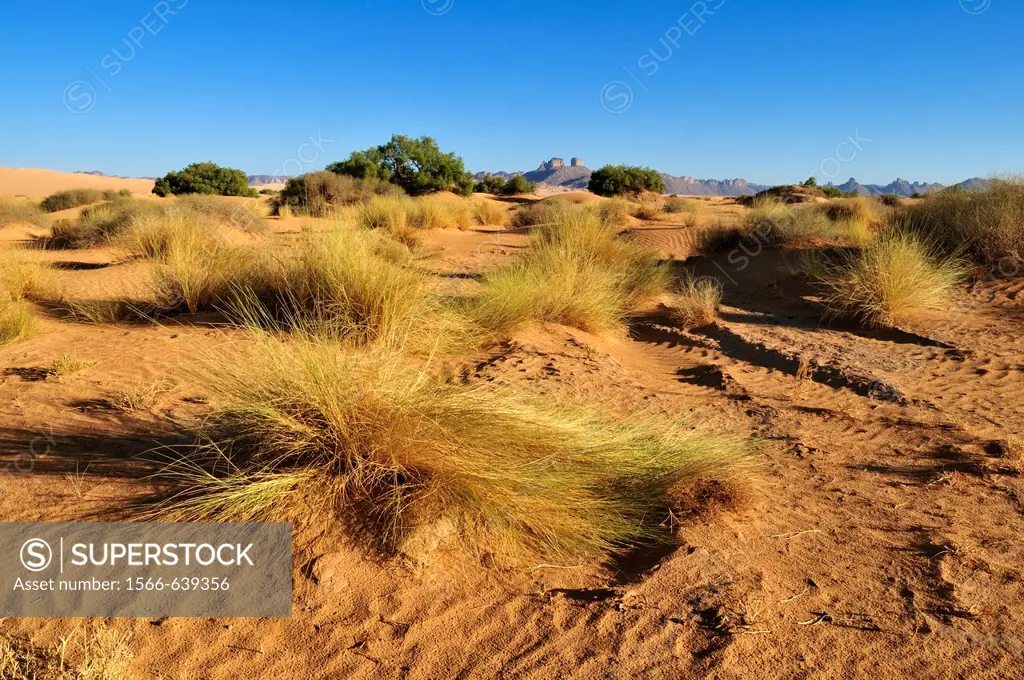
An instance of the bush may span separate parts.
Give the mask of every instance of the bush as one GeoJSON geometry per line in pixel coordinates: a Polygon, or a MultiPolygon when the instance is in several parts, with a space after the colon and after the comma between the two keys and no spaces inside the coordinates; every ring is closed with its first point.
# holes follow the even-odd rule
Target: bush
{"type": "Polygon", "coordinates": [[[902,204],[902,200],[900,196],[893,194],[883,194],[878,197],[878,200],[884,205],[888,207],[900,207],[902,204]]]}
{"type": "Polygon", "coordinates": [[[475,185],[474,190],[479,193],[487,193],[495,195],[499,195],[503,194],[507,183],[506,179],[497,175],[488,175],[481,181],[475,185]]]}
{"type": "Polygon", "coordinates": [[[308,336],[284,338],[254,330],[248,352],[237,347],[209,355],[193,371],[226,406],[198,424],[198,444],[184,459],[163,472],[179,485],[172,500],[153,511],[161,520],[289,520],[305,516],[336,516],[374,548],[392,553],[408,547],[420,531],[449,526],[458,545],[507,565],[544,561],[574,564],[672,537],[669,520],[681,491],[700,477],[719,474],[746,455],[745,444],[734,438],[710,435],[646,414],[617,417],[544,402],[518,392],[487,390],[432,378],[428,372],[390,353],[348,351],[331,341],[308,336]]]}
{"type": "Polygon", "coordinates": [[[40,208],[46,212],[55,212],[98,202],[102,200],[111,201],[123,198],[129,198],[133,195],[129,189],[113,190],[83,189],[75,189],[53,193],[40,203],[40,208]]]}
{"type": "Polygon", "coordinates": [[[258,193],[249,187],[247,175],[241,170],[223,167],[211,162],[192,163],[181,171],[169,173],[155,183],[153,193],[162,197],[173,195],[192,194],[257,197],[258,193]]]}
{"type": "Polygon", "coordinates": [[[854,198],[860,195],[858,191],[846,192],[831,185],[824,186],[818,187],[824,194],[828,198],[854,198]]]}
{"type": "Polygon", "coordinates": [[[393,135],[390,141],[385,144],[352,154],[347,160],[331,164],[327,167],[328,171],[361,179],[377,179],[398,185],[409,194],[415,196],[442,191],[450,191],[464,195],[471,195],[474,185],[473,177],[465,169],[462,159],[453,153],[443,153],[434,139],[427,137],[415,139],[400,135],[393,135]]]}
{"type": "Polygon", "coordinates": [[[689,274],[682,282],[678,291],[674,296],[670,308],[674,320],[684,328],[692,328],[710,325],[716,319],[723,295],[723,289],[721,284],[717,279],[705,277],[698,279],[689,274]]]}
{"type": "Polygon", "coordinates": [[[829,276],[826,303],[830,316],[852,316],[871,326],[900,326],[916,319],[921,313],[938,312],[949,308],[955,287],[965,275],[965,269],[959,260],[942,256],[939,251],[908,232],[896,231],[886,235],[870,246],[847,257],[829,276]]]}
{"type": "Polygon", "coordinates": [[[655,221],[661,218],[664,213],[664,206],[660,201],[650,200],[643,200],[633,205],[632,215],[638,219],[645,221],[655,221]]]}
{"type": "Polygon", "coordinates": [[[485,274],[483,290],[472,312],[480,325],[495,334],[505,334],[529,322],[540,321],[559,323],[597,332],[620,325],[629,312],[665,289],[669,276],[668,264],[660,262],[655,254],[635,244],[617,238],[614,227],[603,223],[596,211],[576,208],[563,210],[551,225],[539,230],[529,250],[511,265],[485,274]]]}
{"type": "Polygon", "coordinates": [[[528,180],[522,175],[515,175],[509,178],[501,192],[503,194],[509,196],[532,194],[536,191],[536,185],[528,180]]]}
{"type": "Polygon", "coordinates": [[[666,190],[666,184],[660,174],[653,169],[642,167],[619,165],[620,166],[607,165],[593,173],[589,185],[589,190],[600,196],[620,196],[629,194],[638,195],[643,192],[647,191],[661,194],[666,190]]]}
{"type": "Polygon", "coordinates": [[[41,227],[49,226],[49,220],[46,215],[42,213],[38,206],[31,203],[0,199],[0,228],[16,224],[24,224],[41,227]]]}
{"type": "Polygon", "coordinates": [[[896,214],[895,220],[901,227],[919,235],[922,239],[939,247],[948,254],[966,253],[973,261],[983,265],[998,267],[1002,275],[1018,275],[1024,263],[1024,184],[1010,181],[993,181],[985,191],[968,192],[960,188],[930,193],[919,203],[905,208],[896,214]]]}
{"type": "Polygon", "coordinates": [[[319,218],[327,217],[340,208],[347,206],[368,202],[378,196],[397,196],[403,193],[398,187],[376,178],[357,179],[331,172],[315,172],[289,179],[280,193],[273,201],[272,212],[280,216],[285,209],[294,213],[319,218]]]}

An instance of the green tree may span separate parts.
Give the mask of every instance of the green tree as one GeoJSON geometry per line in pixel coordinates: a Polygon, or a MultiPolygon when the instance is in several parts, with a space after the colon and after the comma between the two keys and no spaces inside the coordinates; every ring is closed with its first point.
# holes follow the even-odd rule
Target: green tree
{"type": "Polygon", "coordinates": [[[601,196],[619,196],[627,194],[637,195],[646,191],[658,193],[663,193],[667,187],[661,175],[655,170],[645,167],[618,165],[607,165],[593,173],[589,185],[589,191],[601,196]]]}
{"type": "Polygon", "coordinates": [[[506,185],[506,181],[503,177],[496,175],[487,176],[473,188],[479,193],[500,194],[504,192],[506,185]]]}
{"type": "Polygon", "coordinates": [[[802,186],[807,187],[818,187],[816,177],[812,176],[802,183],[802,186]]]}
{"type": "Polygon", "coordinates": [[[376,178],[396,184],[413,196],[440,191],[451,191],[467,195],[472,193],[474,182],[472,176],[466,171],[461,157],[441,151],[436,141],[429,137],[415,139],[400,135],[393,135],[390,141],[385,144],[362,151],[354,152],[348,159],[329,165],[327,169],[332,172],[359,178],[376,178]]]}
{"type": "Polygon", "coordinates": [[[516,175],[508,179],[501,191],[505,195],[517,195],[530,194],[534,193],[536,189],[536,185],[528,180],[522,175],[516,175]]]}
{"type": "Polygon", "coordinates": [[[153,193],[159,196],[190,194],[200,194],[257,197],[259,193],[249,187],[247,175],[241,170],[222,167],[212,162],[201,162],[192,164],[178,172],[170,172],[155,182],[153,193]]]}

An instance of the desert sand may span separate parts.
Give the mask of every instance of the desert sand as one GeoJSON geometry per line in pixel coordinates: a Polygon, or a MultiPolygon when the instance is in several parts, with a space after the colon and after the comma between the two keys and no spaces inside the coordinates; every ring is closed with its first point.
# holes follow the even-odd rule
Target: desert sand
{"type": "MultiPolygon", "coordinates": [[[[759,448],[749,469],[723,489],[710,489],[679,522],[676,546],[624,562],[574,568],[495,569],[447,553],[380,561],[340,532],[296,535],[294,616],[280,620],[113,620],[107,625],[130,636],[134,671],[141,678],[564,678],[1020,677],[1023,646],[1024,485],[1010,443],[1024,432],[1022,284],[1014,279],[964,288],[949,323],[922,334],[821,323],[820,301],[794,269],[800,252],[784,249],[759,252],[742,271],[722,257],[697,258],[684,265],[725,282],[723,310],[717,325],[686,332],[673,328],[657,304],[620,334],[596,335],[554,324],[533,327],[459,362],[466,380],[516,384],[548,395],[592,398],[612,408],[649,407],[752,436],[759,448]]],[[[137,457],[156,445],[176,442],[172,420],[201,412],[203,393],[181,375],[190,354],[220,338],[205,317],[182,316],[152,324],[88,325],[47,317],[36,337],[0,350],[0,464],[0,512],[6,521],[54,521],[97,517],[146,492],[152,465],[137,457]],[[153,407],[129,413],[110,408],[111,394],[134,387],[159,385],[153,407]],[[80,375],[60,381],[47,371],[54,359],[68,352],[95,363],[80,375]],[[9,470],[40,436],[54,443],[27,471],[9,470]]],[[[426,267],[461,286],[473,286],[480,271],[512,258],[529,236],[520,230],[487,228],[428,232],[426,267]]],[[[128,296],[145,278],[141,263],[121,262],[107,249],[46,253],[75,297],[128,296]]],[[[631,237],[683,262],[692,255],[696,227],[667,219],[634,227],[631,237]]],[[[36,196],[65,186],[55,172],[0,170],[0,193],[36,196]]],[[[24,619],[0,622],[2,630],[48,646],[80,622],[24,619]]],[[[76,185],[147,190],[145,182],[75,176],[76,185]]],[[[290,238],[307,219],[270,220],[277,237],[290,238]]],[[[731,200],[713,200],[707,209],[727,216],[743,209],[731,200]]],[[[28,230],[0,230],[4,241],[26,241],[28,230]]]]}

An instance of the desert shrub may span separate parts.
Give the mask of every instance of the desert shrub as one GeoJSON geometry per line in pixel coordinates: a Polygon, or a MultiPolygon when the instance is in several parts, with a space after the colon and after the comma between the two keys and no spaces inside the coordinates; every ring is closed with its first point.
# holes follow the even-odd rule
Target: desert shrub
{"type": "Polygon", "coordinates": [[[50,213],[98,202],[104,198],[104,193],[96,189],[73,189],[59,192],[52,194],[41,201],[40,208],[45,212],[50,213]]]}
{"type": "Polygon", "coordinates": [[[830,220],[838,222],[846,220],[857,220],[872,223],[879,220],[879,214],[876,205],[869,199],[861,197],[833,200],[818,207],[830,220]]]}
{"type": "Polygon", "coordinates": [[[241,202],[220,197],[200,195],[187,195],[177,199],[176,204],[197,213],[209,216],[226,225],[247,233],[257,234],[267,231],[269,227],[265,219],[254,211],[252,206],[246,202],[241,202]]]}
{"type": "Polygon", "coordinates": [[[939,250],[909,232],[894,230],[886,234],[868,247],[850,254],[828,274],[826,304],[830,315],[855,317],[870,326],[898,326],[911,322],[922,313],[936,312],[948,309],[956,287],[966,273],[962,261],[942,255],[939,250]]]}
{"type": "Polygon", "coordinates": [[[212,162],[192,163],[179,172],[170,172],[155,182],[153,193],[162,197],[186,194],[208,194],[212,195],[258,197],[257,192],[248,185],[248,178],[242,170],[222,167],[212,162]]]}
{"type": "Polygon", "coordinates": [[[665,212],[670,213],[698,213],[698,204],[693,201],[679,197],[674,196],[665,199],[664,208],[665,212]]]}
{"type": "Polygon", "coordinates": [[[279,194],[281,190],[268,189],[264,188],[259,190],[258,193],[264,196],[275,196],[279,194]]]}
{"type": "Polygon", "coordinates": [[[719,475],[745,455],[745,444],[734,438],[711,435],[645,413],[621,417],[544,402],[517,392],[474,387],[435,379],[420,367],[390,353],[349,351],[331,341],[309,336],[285,337],[256,331],[247,346],[212,354],[194,366],[196,374],[224,406],[198,425],[199,445],[165,471],[178,486],[174,498],[150,511],[155,517],[183,520],[286,520],[301,516],[342,517],[358,538],[369,539],[373,548],[396,552],[416,540],[418,531],[447,525],[460,546],[508,565],[543,561],[573,563],[672,537],[668,521],[679,491],[700,478],[719,475]]]}
{"type": "Polygon", "coordinates": [[[643,192],[648,191],[660,194],[664,192],[666,188],[665,182],[659,173],[653,169],[633,166],[617,165],[619,166],[607,165],[593,173],[588,187],[591,192],[600,196],[620,196],[630,194],[637,195],[643,192]]]}
{"type": "Polygon", "coordinates": [[[776,246],[813,240],[836,241],[840,236],[835,223],[825,214],[811,207],[800,207],[794,208],[779,207],[767,209],[756,209],[747,216],[744,229],[748,235],[745,240],[755,239],[762,244],[768,246],[776,246]]]}
{"type": "Polygon", "coordinates": [[[663,291],[668,281],[668,264],[660,262],[653,252],[617,237],[615,229],[603,222],[595,211],[576,208],[559,214],[554,223],[539,230],[529,250],[512,264],[484,275],[484,288],[473,309],[474,316],[483,327],[494,333],[503,334],[531,321],[548,321],[596,331],[618,326],[630,311],[663,291]]]}
{"type": "Polygon", "coordinates": [[[197,237],[191,239],[187,236],[168,240],[166,249],[156,266],[154,280],[155,306],[161,313],[171,313],[213,311],[229,311],[242,298],[268,287],[267,279],[273,271],[266,255],[257,249],[233,246],[220,242],[197,237]]]}
{"type": "Polygon", "coordinates": [[[49,219],[34,203],[22,202],[0,198],[0,228],[15,224],[24,224],[41,227],[49,226],[49,219]]]}
{"type": "Polygon", "coordinates": [[[284,210],[312,217],[327,217],[342,207],[366,203],[379,196],[398,196],[404,194],[398,187],[373,177],[358,179],[329,172],[315,172],[289,179],[280,193],[273,201],[272,208],[274,214],[282,215],[284,210]]]}
{"type": "Polygon", "coordinates": [[[883,194],[878,197],[879,202],[888,207],[900,207],[902,204],[902,198],[895,194],[883,194]]]}
{"type": "Polygon", "coordinates": [[[930,193],[919,202],[898,212],[894,219],[901,227],[919,235],[922,239],[941,248],[947,253],[965,252],[973,261],[984,265],[997,266],[1003,275],[1017,275],[1024,262],[1024,184],[1013,181],[992,181],[984,191],[969,192],[960,188],[930,193]]]}
{"type": "Polygon", "coordinates": [[[679,289],[673,297],[670,308],[673,319],[684,328],[694,328],[708,325],[714,322],[717,316],[723,295],[723,289],[721,283],[716,279],[708,277],[696,278],[689,274],[680,284],[679,289]]]}
{"type": "Polygon", "coordinates": [[[156,216],[164,214],[165,208],[158,204],[150,202],[124,199],[85,208],[76,220],[61,220],[54,224],[50,241],[55,247],[70,248],[83,248],[106,245],[120,237],[129,229],[133,221],[143,216],[156,216]]]}
{"type": "Polygon", "coordinates": [[[207,244],[213,245],[215,238],[214,226],[205,214],[178,205],[158,213],[140,215],[134,218],[124,231],[113,240],[113,244],[123,249],[131,256],[165,260],[174,251],[185,249],[189,252],[198,252],[207,244]]]}
{"type": "Polygon", "coordinates": [[[388,143],[359,152],[354,152],[347,160],[331,164],[327,167],[328,171],[361,179],[377,179],[399,185],[408,195],[417,196],[433,192],[450,191],[468,196],[473,192],[474,182],[472,175],[466,171],[461,157],[441,151],[436,141],[426,136],[416,139],[394,134],[388,143]]]}
{"type": "Polygon", "coordinates": [[[502,226],[506,224],[508,218],[508,214],[503,206],[492,201],[486,200],[476,200],[473,206],[474,215],[478,223],[483,226],[491,225],[502,226]]]}
{"type": "Polygon", "coordinates": [[[601,201],[598,207],[601,220],[607,225],[617,228],[623,228],[629,225],[633,208],[633,204],[628,200],[621,198],[610,198],[601,201]]]}

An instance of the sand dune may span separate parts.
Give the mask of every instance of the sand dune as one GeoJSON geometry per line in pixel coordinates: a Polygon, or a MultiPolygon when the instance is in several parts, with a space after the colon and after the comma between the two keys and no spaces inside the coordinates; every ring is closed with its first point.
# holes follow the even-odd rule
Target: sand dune
{"type": "Polygon", "coordinates": [[[41,198],[58,191],[80,188],[111,189],[115,190],[128,189],[134,193],[143,194],[150,194],[155,183],[151,180],[108,177],[76,173],[65,173],[42,169],[14,168],[0,168],[0,197],[16,197],[41,198]]]}

